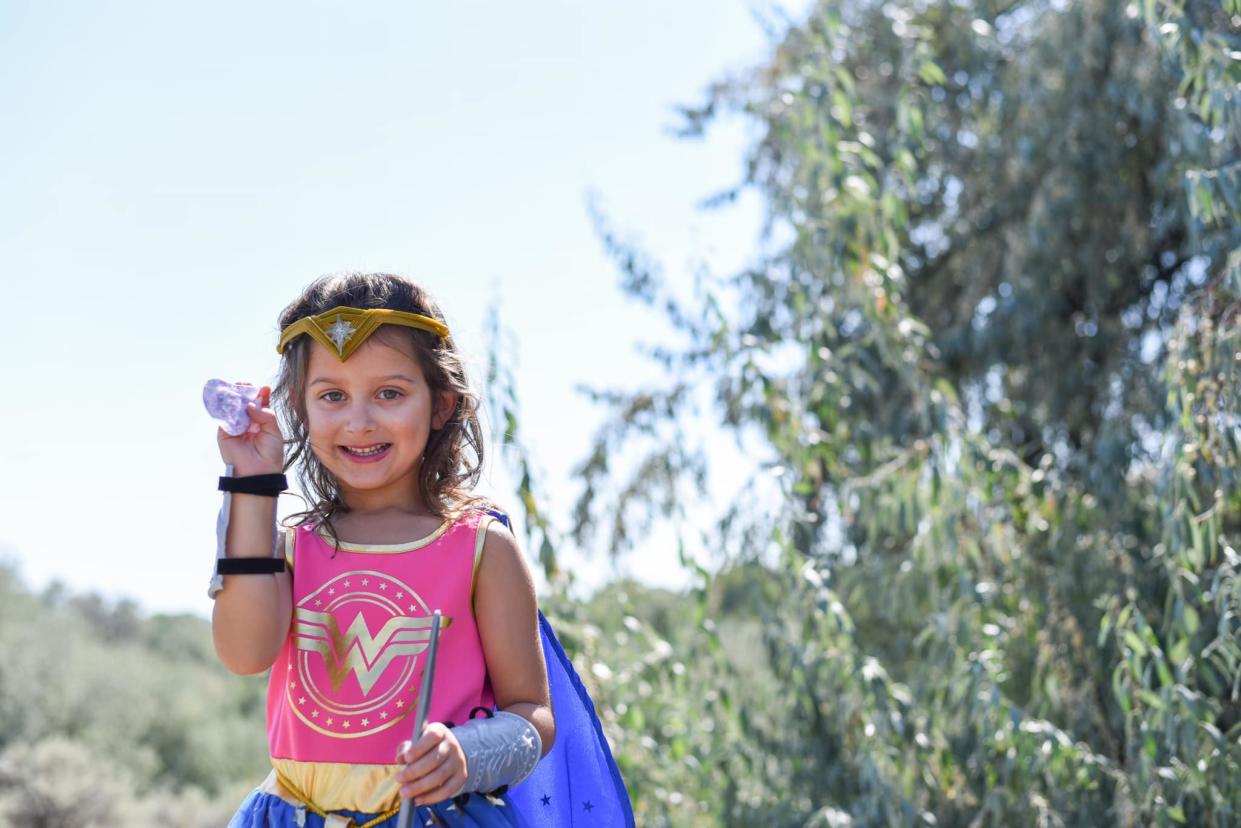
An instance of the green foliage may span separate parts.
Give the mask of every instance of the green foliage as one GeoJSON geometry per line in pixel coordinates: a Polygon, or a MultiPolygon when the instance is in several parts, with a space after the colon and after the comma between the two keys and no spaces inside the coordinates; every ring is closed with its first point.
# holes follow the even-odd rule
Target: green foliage
{"type": "Polygon", "coordinates": [[[92,751],[74,741],[54,736],[36,743],[13,745],[0,756],[0,811],[15,824],[19,822],[55,828],[83,825],[103,827],[120,823],[124,802],[133,798],[132,784],[124,771],[98,759],[92,751]]]}
{"type": "Polygon", "coordinates": [[[1241,8],[1230,2],[840,0],[824,3],[780,37],[766,66],[715,85],[703,105],[684,108],[685,135],[700,135],[721,112],[737,112],[760,127],[743,184],[762,193],[769,210],[763,251],[753,267],[705,287],[693,307],[676,301],[648,256],[627,247],[601,217],[600,234],[635,299],[666,310],[689,344],[661,352],[670,384],[631,395],[597,392],[614,410],[583,466],[584,494],[573,512],[575,537],[616,526],[637,510],[679,516],[678,481],[701,478],[704,460],[683,450],[695,388],[711,389],[724,425],[761,440],[784,497],[777,513],[738,501],[706,542],[733,563],[702,578],[697,615],[677,640],[656,638],[636,604],[630,610],[646,650],[605,652],[602,636],[581,635],[582,652],[609,664],[598,686],[647,824],[890,825],[1235,825],[1241,818],[1241,523],[1238,304],[1241,299],[1241,157],[1241,8]],[[598,483],[624,452],[635,473],[607,499],[598,483]],[[676,657],[651,658],[666,639],[676,657]]]}
{"type": "Polygon", "coordinates": [[[55,585],[38,597],[24,589],[10,569],[0,565],[0,769],[0,822],[38,826],[99,825],[220,826],[267,770],[262,680],[232,676],[215,661],[208,622],[188,615],[143,617],[131,603],[110,604],[95,596],[71,596],[55,585]]]}
{"type": "Polygon", "coordinates": [[[554,531],[549,516],[540,508],[532,459],[522,440],[513,364],[502,359],[500,354],[514,352],[509,343],[503,343],[499,312],[492,306],[487,323],[488,337],[490,344],[486,384],[488,407],[494,417],[493,436],[497,437],[500,450],[518,474],[517,497],[525,516],[524,522],[530,547],[537,550],[538,561],[545,575],[553,584],[562,585],[571,575],[559,569],[555,552],[556,546],[554,531]]]}

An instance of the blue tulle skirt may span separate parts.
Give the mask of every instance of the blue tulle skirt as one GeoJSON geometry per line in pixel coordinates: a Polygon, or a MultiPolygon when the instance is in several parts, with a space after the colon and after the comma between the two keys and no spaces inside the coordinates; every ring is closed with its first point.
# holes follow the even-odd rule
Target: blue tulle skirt
{"type": "MultiPolygon", "coordinates": [[[[451,800],[430,806],[415,807],[411,824],[412,828],[441,825],[450,828],[527,828],[528,824],[504,796],[498,801],[471,794],[459,808],[451,800]]],[[[298,808],[276,795],[256,789],[247,798],[228,824],[228,828],[324,828],[325,819],[306,809],[298,808]]],[[[355,825],[362,826],[379,815],[348,811],[332,812],[353,819],[355,825]]],[[[373,828],[397,828],[398,816],[393,816],[373,828]]]]}

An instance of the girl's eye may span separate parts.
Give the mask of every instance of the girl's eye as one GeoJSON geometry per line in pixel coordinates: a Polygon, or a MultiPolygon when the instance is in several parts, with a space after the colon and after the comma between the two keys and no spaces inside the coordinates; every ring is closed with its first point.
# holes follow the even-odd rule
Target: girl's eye
{"type": "Polygon", "coordinates": [[[385,400],[394,400],[399,398],[402,394],[399,390],[393,389],[384,389],[379,392],[380,397],[385,400]]]}
{"type": "Polygon", "coordinates": [[[328,391],[321,395],[321,399],[330,402],[338,402],[343,400],[344,394],[339,391],[328,391]]]}

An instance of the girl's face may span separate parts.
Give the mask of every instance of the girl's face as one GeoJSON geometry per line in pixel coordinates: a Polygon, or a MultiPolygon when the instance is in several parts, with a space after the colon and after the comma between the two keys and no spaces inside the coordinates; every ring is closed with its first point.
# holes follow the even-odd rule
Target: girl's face
{"type": "Polygon", "coordinates": [[[399,336],[386,336],[379,330],[342,363],[334,353],[313,339],[307,365],[305,399],[310,446],[316,457],[338,480],[346,501],[351,508],[375,509],[389,507],[418,511],[423,509],[417,483],[423,453],[432,430],[442,427],[455,408],[456,394],[444,391],[435,399],[413,351],[413,346],[399,336]]]}

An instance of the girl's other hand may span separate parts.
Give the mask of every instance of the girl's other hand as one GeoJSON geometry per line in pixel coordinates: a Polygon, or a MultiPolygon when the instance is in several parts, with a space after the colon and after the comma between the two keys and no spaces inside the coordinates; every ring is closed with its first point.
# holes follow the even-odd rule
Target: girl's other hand
{"type": "Polygon", "coordinates": [[[249,404],[245,410],[251,422],[248,431],[234,437],[219,428],[217,438],[223,462],[233,465],[235,476],[247,476],[260,474],[281,473],[284,467],[284,441],[274,412],[269,408],[271,388],[264,386],[260,389],[259,405],[249,404]]]}
{"type": "Polygon", "coordinates": [[[467,770],[464,752],[451,729],[441,723],[428,723],[417,742],[403,742],[398,751],[397,760],[407,765],[396,774],[400,798],[414,798],[416,805],[430,805],[453,797],[461,791],[467,780],[467,770]]]}

